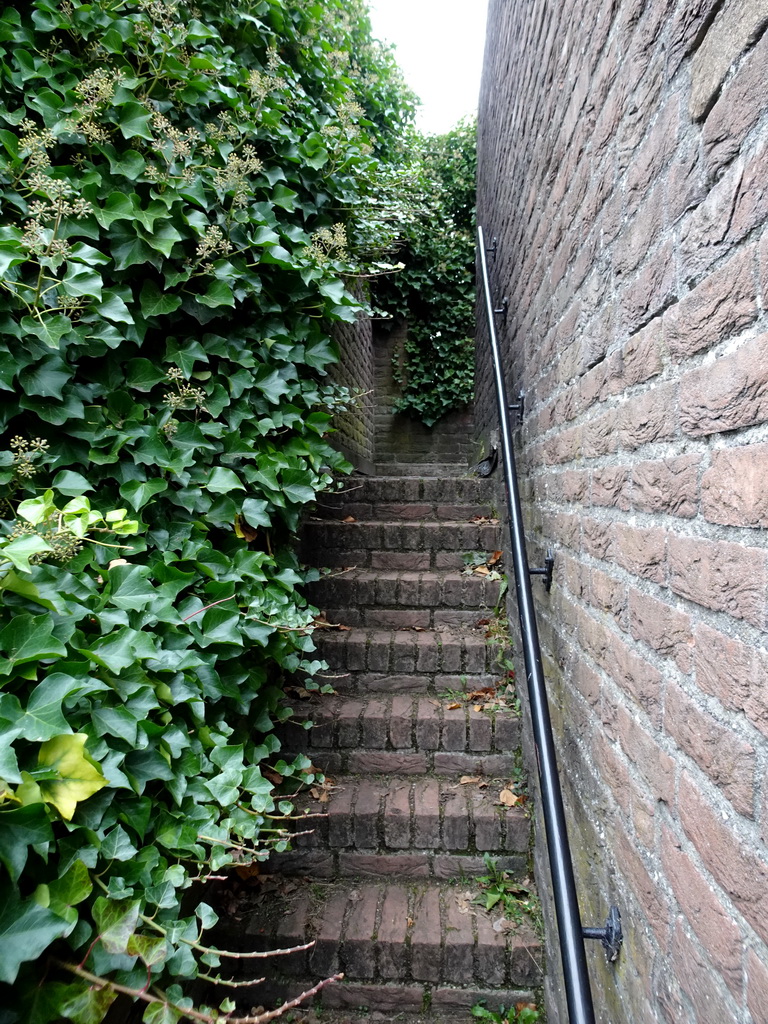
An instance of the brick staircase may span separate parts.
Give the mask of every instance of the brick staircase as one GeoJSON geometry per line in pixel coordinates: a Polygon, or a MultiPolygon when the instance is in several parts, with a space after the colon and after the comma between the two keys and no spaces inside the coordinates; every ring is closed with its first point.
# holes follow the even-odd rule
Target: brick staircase
{"type": "Polygon", "coordinates": [[[499,647],[487,641],[488,622],[499,599],[499,582],[463,573],[462,551],[493,551],[501,547],[486,482],[440,467],[440,476],[369,478],[349,484],[346,493],[329,497],[303,531],[303,560],[332,570],[311,587],[310,597],[333,627],[316,631],[315,638],[333,676],[337,695],[313,699],[303,711],[316,725],[308,732],[297,722],[285,729],[284,750],[307,753],[333,783],[329,790],[298,802],[300,810],[323,816],[309,820],[315,831],[297,837],[294,849],[269,861],[290,892],[246,917],[243,924],[249,945],[289,947],[316,940],[312,949],[269,960],[270,977],[257,996],[261,1001],[295,995],[327,976],[343,971],[345,979],[322,990],[320,1020],[348,1024],[366,1021],[467,1022],[474,1003],[485,999],[489,1008],[532,1001],[541,982],[541,948],[531,924],[501,925],[501,909],[487,912],[472,901],[480,893],[475,877],[487,873],[484,853],[517,878],[526,878],[530,825],[523,808],[501,806],[498,796],[519,765],[520,723],[514,709],[487,711],[445,695],[447,691],[475,691],[503,678],[499,647]]]}

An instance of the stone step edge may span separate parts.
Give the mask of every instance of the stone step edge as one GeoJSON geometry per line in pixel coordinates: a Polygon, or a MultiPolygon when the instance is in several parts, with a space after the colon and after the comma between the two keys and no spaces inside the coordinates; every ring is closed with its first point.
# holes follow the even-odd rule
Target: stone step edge
{"type": "MultiPolygon", "coordinates": [[[[531,988],[499,989],[475,986],[462,987],[424,983],[405,985],[394,983],[378,984],[344,980],[326,986],[315,999],[302,1004],[304,1011],[313,1006],[322,1007],[322,1018],[316,1024],[371,1024],[370,1013],[387,1015],[383,1021],[377,1016],[378,1024],[386,1024],[403,1021],[407,1024],[469,1024],[472,1007],[482,1002],[490,1011],[499,1011],[502,1006],[508,1009],[520,1003],[535,1003],[543,1007],[541,993],[531,988]],[[364,1016],[349,1016],[356,1011],[364,1016]]],[[[293,1000],[312,987],[312,980],[305,983],[290,981],[277,985],[269,983],[255,990],[247,1005],[249,1009],[255,1000],[277,1005],[284,1001],[293,1000]]]]}
{"type": "MultiPolygon", "coordinates": [[[[479,776],[491,779],[512,778],[517,760],[515,754],[469,754],[461,752],[436,751],[429,754],[423,752],[365,751],[330,751],[314,750],[310,760],[317,771],[326,775],[370,775],[451,776],[457,775],[479,776]]],[[[282,757],[287,759],[303,752],[284,751],[282,757]]]]}
{"type": "MultiPolygon", "coordinates": [[[[297,848],[281,854],[272,854],[264,869],[265,873],[274,873],[288,877],[307,877],[328,881],[344,878],[365,881],[377,880],[381,882],[396,880],[405,882],[412,880],[454,881],[458,878],[476,878],[488,874],[488,866],[484,856],[479,854],[462,854],[431,850],[403,852],[385,852],[357,850],[330,850],[297,848]]],[[[529,876],[528,853],[511,854],[503,851],[489,853],[499,869],[505,871],[516,880],[521,881],[529,876]]]]}
{"type": "Polygon", "coordinates": [[[274,958],[271,965],[289,977],[325,977],[342,971],[349,980],[447,983],[454,981],[509,987],[538,985],[541,975],[541,944],[532,922],[524,919],[510,925],[507,932],[500,925],[504,915],[486,911],[473,901],[480,891],[474,886],[461,887],[438,881],[400,883],[362,882],[353,889],[314,880],[284,899],[277,899],[260,908],[241,929],[242,941],[251,941],[258,948],[292,948],[314,940],[313,948],[274,958]]]}
{"type": "Polygon", "coordinates": [[[435,697],[397,694],[378,697],[370,694],[357,698],[338,694],[313,707],[294,707],[292,721],[278,730],[286,742],[307,751],[354,750],[405,752],[451,752],[476,754],[511,753],[520,745],[521,719],[515,709],[479,710],[471,704],[461,703],[447,690],[441,698],[435,697]],[[305,728],[302,722],[314,722],[312,728],[305,728]]]}

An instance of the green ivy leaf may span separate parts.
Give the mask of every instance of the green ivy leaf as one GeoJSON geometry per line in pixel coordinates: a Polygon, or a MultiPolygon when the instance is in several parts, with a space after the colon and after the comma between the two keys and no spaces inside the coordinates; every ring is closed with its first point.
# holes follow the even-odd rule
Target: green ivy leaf
{"type": "Polygon", "coordinates": [[[33,661],[43,660],[63,656],[66,652],[66,646],[51,632],[51,621],[48,615],[34,616],[28,613],[22,613],[14,616],[0,632],[0,649],[6,654],[6,661],[0,664],[0,675],[10,673],[15,666],[33,661]]]}
{"type": "Polygon", "coordinates": [[[67,934],[72,926],[47,908],[41,906],[33,900],[22,901],[12,886],[3,886],[0,904],[0,980],[8,984],[14,984],[21,963],[37,960],[54,940],[67,934]]]}
{"type": "Polygon", "coordinates": [[[131,101],[122,105],[119,109],[119,115],[116,121],[124,138],[128,139],[138,137],[146,139],[151,141],[153,137],[151,129],[152,112],[136,101],[131,101]]]}

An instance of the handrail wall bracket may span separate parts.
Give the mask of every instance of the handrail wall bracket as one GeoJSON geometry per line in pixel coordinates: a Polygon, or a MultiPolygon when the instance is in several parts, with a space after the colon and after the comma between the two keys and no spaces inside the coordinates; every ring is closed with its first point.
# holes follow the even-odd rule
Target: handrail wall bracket
{"type": "Polygon", "coordinates": [[[620,911],[614,904],[610,909],[605,928],[583,928],[582,934],[585,939],[599,940],[602,944],[606,954],[606,958],[609,963],[615,962],[619,955],[623,942],[623,934],[620,911]]]}

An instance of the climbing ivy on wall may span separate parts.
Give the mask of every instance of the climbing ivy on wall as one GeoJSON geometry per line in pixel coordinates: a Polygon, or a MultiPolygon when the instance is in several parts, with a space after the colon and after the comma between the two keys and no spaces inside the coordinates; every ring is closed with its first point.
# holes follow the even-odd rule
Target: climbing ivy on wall
{"type": "Polygon", "coordinates": [[[217,916],[200,898],[181,906],[190,887],[227,868],[284,847],[291,790],[313,777],[308,759],[282,760],[272,724],[285,716],[283,683],[313,675],[312,612],[296,588],[304,578],[291,544],[302,510],[346,466],[326,438],[334,408],[350,399],[326,374],[336,355],[330,328],[357,313],[342,276],[386,248],[396,227],[371,211],[398,186],[386,156],[414,107],[388,52],[373,44],[363,6],[348,0],[91,0],[36,0],[6,6],[0,16],[0,274],[0,681],[0,981],[13,986],[0,1014],[4,1022],[99,1024],[121,990],[143,1003],[145,1022],[216,1021],[235,1007],[219,983],[194,1011],[183,979],[218,979],[223,955],[202,936],[217,916]]]}
{"type": "Polygon", "coordinates": [[[378,303],[392,317],[407,320],[408,330],[404,350],[396,355],[396,371],[402,391],[396,409],[409,413],[431,427],[444,414],[463,407],[472,399],[474,380],[474,305],[476,130],[475,122],[463,122],[444,136],[415,137],[411,157],[416,167],[421,191],[419,203],[412,206],[413,215],[402,232],[402,248],[397,255],[403,266],[402,272],[382,278],[377,288],[378,303]]]}

